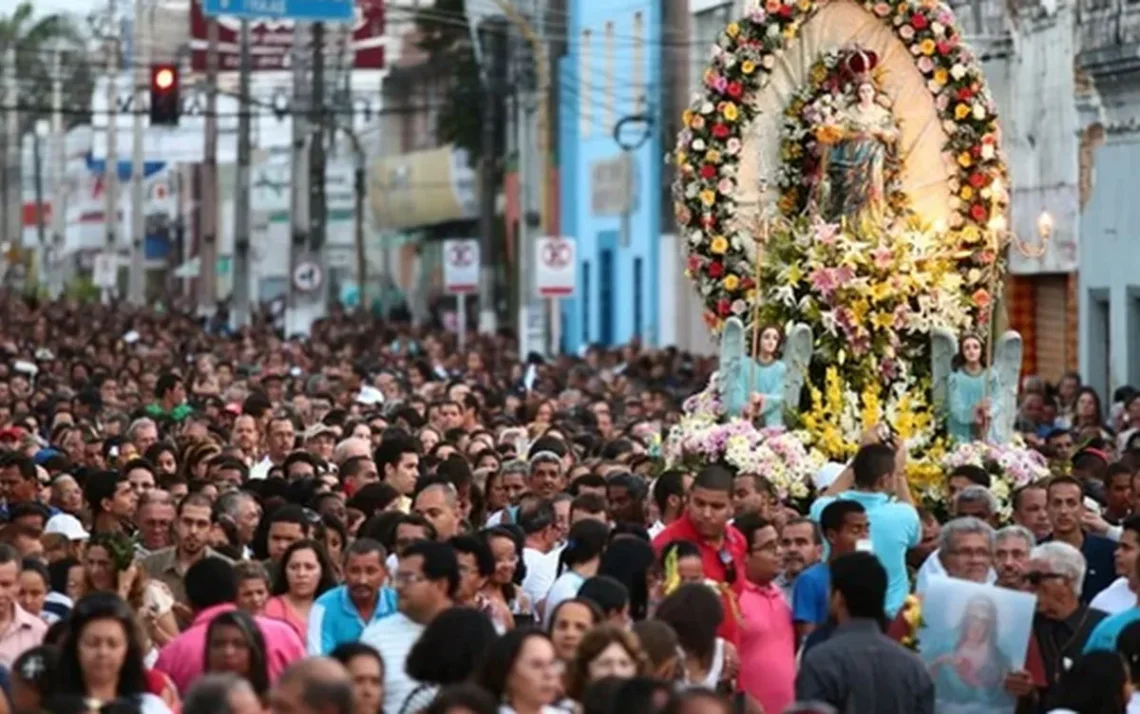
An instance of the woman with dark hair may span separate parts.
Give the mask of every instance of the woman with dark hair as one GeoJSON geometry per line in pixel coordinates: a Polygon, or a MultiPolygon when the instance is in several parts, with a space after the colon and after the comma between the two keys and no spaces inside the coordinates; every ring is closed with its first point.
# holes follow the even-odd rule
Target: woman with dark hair
{"type": "Polygon", "coordinates": [[[604,615],[598,605],[592,601],[580,598],[574,598],[563,601],[552,610],[549,631],[558,659],[567,666],[574,658],[579,645],[586,633],[604,620],[604,615]]]}
{"type": "Polygon", "coordinates": [[[499,603],[512,613],[511,627],[521,623],[529,622],[533,616],[532,604],[521,587],[526,574],[526,568],[521,556],[523,549],[522,538],[509,528],[503,526],[484,530],[483,534],[492,553],[495,563],[495,569],[481,593],[491,600],[499,603]]]}
{"type": "Polygon", "coordinates": [[[342,578],[342,574],[344,553],[349,541],[347,529],[343,522],[335,515],[326,514],[321,518],[325,527],[322,541],[327,553],[334,577],[339,582],[342,578]]]}
{"type": "Polygon", "coordinates": [[[264,704],[268,697],[269,683],[266,648],[263,634],[251,616],[239,609],[218,614],[209,624],[206,635],[204,673],[229,672],[237,675],[248,681],[260,701],[264,704]]]}
{"type": "Polygon", "coordinates": [[[150,578],[146,570],[136,561],[134,543],[123,532],[109,531],[95,534],[90,540],[84,553],[84,567],[83,594],[95,592],[112,592],[125,600],[138,615],[145,636],[143,644],[147,659],[151,664],[157,657],[157,651],[180,633],[173,611],[175,600],[168,587],[159,580],[150,578]]]}
{"type": "Polygon", "coordinates": [[[448,687],[442,690],[426,709],[424,714],[498,714],[499,710],[498,703],[483,689],[473,684],[466,683],[448,687]]]}
{"type": "Polygon", "coordinates": [[[553,645],[545,633],[530,627],[522,627],[509,632],[494,643],[487,655],[477,679],[479,685],[501,703],[500,714],[554,714],[559,711],[550,706],[559,696],[561,687],[558,674],[559,668],[553,645]]]}
{"type": "Polygon", "coordinates": [[[498,635],[487,616],[477,610],[465,607],[453,607],[441,613],[430,623],[413,646],[406,660],[405,668],[408,676],[419,684],[408,694],[397,714],[417,714],[427,707],[442,687],[468,681],[498,635]]]}
{"type": "Polygon", "coordinates": [[[158,476],[175,476],[178,472],[178,465],[177,450],[172,444],[160,441],[153,444],[146,450],[144,456],[149,462],[155,466],[158,476]]]}
{"type": "Polygon", "coordinates": [[[1086,433],[1096,433],[1110,443],[1114,442],[1112,432],[1105,423],[1103,406],[1098,393],[1091,387],[1085,386],[1079,390],[1076,402],[1073,427],[1073,431],[1081,438],[1086,433]]]}
{"type": "Polygon", "coordinates": [[[724,615],[722,599],[716,590],[704,584],[687,583],[680,586],[660,604],[654,618],[669,625],[676,633],[684,658],[680,665],[682,684],[687,687],[702,687],[716,690],[720,685],[729,684],[734,679],[737,667],[737,655],[732,644],[716,636],[724,615]]]}
{"type": "Polygon", "coordinates": [[[102,702],[110,702],[122,698],[136,702],[142,714],[170,714],[170,708],[157,696],[151,693],[143,663],[143,651],[131,610],[123,600],[111,593],[96,593],[82,598],[72,610],[69,630],[63,641],[54,691],[57,696],[81,697],[102,702]]]}
{"type": "Polygon", "coordinates": [[[1126,714],[1131,693],[1131,685],[1128,667],[1120,653],[1109,651],[1092,651],[1079,658],[1050,691],[1051,695],[1047,711],[1059,714],[1126,714]]]}
{"type": "Polygon", "coordinates": [[[11,670],[10,701],[12,709],[17,713],[44,711],[47,700],[52,696],[58,661],[58,651],[52,646],[38,646],[23,652],[15,661],[11,670]]]}
{"type": "Polygon", "coordinates": [[[655,555],[651,544],[639,538],[629,535],[614,537],[603,554],[598,574],[610,576],[625,586],[629,594],[629,615],[635,621],[647,618],[651,612],[650,594],[652,590],[649,583],[655,560],[655,555]]]}
{"type": "Polygon", "coordinates": [[[273,589],[273,596],[266,602],[264,616],[285,621],[296,631],[303,641],[307,641],[308,617],[315,599],[336,585],[335,577],[323,545],[314,540],[301,540],[291,545],[283,554],[273,589]]]}
{"type": "Polygon", "coordinates": [[[372,646],[358,642],[351,642],[338,645],[329,656],[344,665],[353,681],[354,703],[354,714],[382,714],[383,690],[385,671],[385,665],[381,656],[372,646]]]}
{"type": "Polygon", "coordinates": [[[551,588],[543,606],[544,618],[544,625],[549,626],[553,610],[563,601],[575,597],[584,582],[598,574],[609,537],[609,529],[607,525],[591,518],[577,523],[570,529],[566,544],[559,556],[557,569],[558,575],[551,588]]]}

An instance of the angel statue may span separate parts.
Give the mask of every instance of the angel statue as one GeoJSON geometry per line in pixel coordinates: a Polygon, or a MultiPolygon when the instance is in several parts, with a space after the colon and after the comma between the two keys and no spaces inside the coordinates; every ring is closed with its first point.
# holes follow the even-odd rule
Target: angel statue
{"type": "Polygon", "coordinates": [[[754,406],[764,427],[783,426],[785,408],[797,409],[813,351],[813,336],[810,327],[804,324],[796,324],[788,334],[781,359],[781,333],[778,327],[770,325],[761,329],[758,361],[748,357],[746,349],[746,331],[740,318],[729,318],[724,325],[720,347],[720,375],[718,381],[721,401],[729,417],[741,416],[747,407],[754,406]]]}
{"type": "Polygon", "coordinates": [[[993,443],[1004,444],[1011,440],[1017,412],[1016,403],[1022,357],[1022,339],[1018,332],[1006,331],[995,345],[993,365],[988,368],[983,364],[983,339],[975,334],[966,334],[959,340],[951,331],[941,327],[935,327],[931,332],[932,353],[933,403],[936,412],[946,419],[948,432],[954,441],[960,443],[982,438],[993,443]]]}
{"type": "Polygon", "coordinates": [[[821,185],[818,201],[823,217],[829,221],[869,221],[880,225],[886,214],[886,169],[888,162],[893,160],[899,133],[891,112],[877,102],[878,91],[871,75],[878,61],[877,54],[856,48],[844,60],[845,73],[851,78],[855,93],[855,99],[837,114],[835,125],[823,127],[817,134],[823,147],[821,185]]]}

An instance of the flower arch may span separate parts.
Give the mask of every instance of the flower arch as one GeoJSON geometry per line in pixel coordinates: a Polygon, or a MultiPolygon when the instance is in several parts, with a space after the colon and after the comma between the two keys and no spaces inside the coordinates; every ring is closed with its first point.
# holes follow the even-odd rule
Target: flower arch
{"type": "Polygon", "coordinates": [[[718,332],[725,319],[761,299],[756,281],[756,268],[749,250],[752,239],[738,214],[739,175],[746,129],[762,109],[749,99],[765,87],[787,49],[800,37],[801,29],[828,2],[852,2],[887,26],[907,49],[925,82],[945,136],[943,156],[954,168],[947,181],[950,213],[946,224],[930,227],[952,250],[961,279],[960,289],[976,323],[987,319],[992,270],[999,270],[1000,255],[987,244],[991,222],[1005,215],[1008,200],[1006,168],[1000,150],[1000,132],[996,111],[977,58],[963,43],[951,9],[934,0],[904,0],[892,3],[863,0],[761,0],[743,20],[729,24],[713,49],[712,59],[703,76],[702,92],[685,112],[673,159],[678,171],[674,185],[675,215],[688,251],[686,270],[705,302],[705,323],[718,332]]]}

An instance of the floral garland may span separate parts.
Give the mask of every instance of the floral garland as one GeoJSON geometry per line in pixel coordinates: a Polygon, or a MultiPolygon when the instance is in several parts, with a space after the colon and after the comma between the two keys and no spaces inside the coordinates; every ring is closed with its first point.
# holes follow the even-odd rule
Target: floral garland
{"type": "Polygon", "coordinates": [[[799,219],[785,229],[769,235],[760,277],[764,289],[761,323],[790,324],[801,322],[816,326],[813,365],[841,364],[850,387],[860,391],[871,382],[903,382],[928,374],[929,332],[936,325],[958,332],[971,326],[969,305],[961,293],[962,276],[955,270],[954,257],[928,231],[907,228],[894,238],[841,229],[838,225],[799,219]]]}
{"type": "Polygon", "coordinates": [[[1051,473],[1048,463],[1043,455],[1027,446],[1020,436],[1015,436],[1011,443],[1002,445],[976,441],[961,444],[942,457],[941,464],[946,473],[962,465],[971,465],[983,468],[991,477],[990,491],[998,500],[1003,518],[1008,518],[1012,509],[1011,497],[1014,491],[1033,482],[1049,478],[1051,473]]]}
{"type": "MultiPolygon", "coordinates": [[[[673,157],[679,174],[674,185],[676,218],[689,248],[687,272],[696,282],[707,307],[706,322],[718,332],[738,299],[750,302],[757,298],[747,246],[753,240],[737,224],[735,198],[744,130],[759,110],[747,99],[757,90],[767,86],[779,56],[821,5],[820,0],[764,0],[741,21],[729,24],[713,49],[711,63],[704,75],[705,92],[684,112],[683,125],[673,157]]],[[[946,240],[954,247],[964,293],[973,299],[974,320],[981,321],[990,300],[984,279],[1000,256],[983,245],[990,220],[1003,214],[1008,198],[1005,187],[1006,171],[998,146],[1000,136],[994,104],[987,90],[980,65],[972,52],[962,44],[951,9],[933,0],[905,0],[895,3],[861,0],[862,6],[890,27],[911,52],[931,94],[948,140],[943,149],[958,171],[950,181],[952,215],[946,240]]]]}
{"type": "MultiPolygon", "coordinates": [[[[820,180],[819,139],[818,134],[833,123],[838,113],[849,100],[852,89],[850,82],[845,83],[840,71],[840,63],[843,53],[833,49],[818,59],[809,71],[807,84],[796,91],[784,114],[784,122],[781,139],[781,164],[777,171],[777,185],[781,193],[779,208],[784,215],[801,215],[807,206],[811,187],[820,180]]],[[[909,208],[909,199],[901,187],[900,163],[892,155],[885,165],[887,201],[893,215],[903,215],[909,208]]],[[[884,95],[879,94],[880,104],[889,109],[884,95]]]]}
{"type": "Polygon", "coordinates": [[[697,469],[711,463],[723,463],[740,473],[762,474],[772,483],[781,498],[799,499],[807,496],[814,476],[825,461],[820,453],[805,446],[810,440],[808,435],[779,428],[758,428],[750,421],[738,418],[722,422],[723,412],[717,394],[717,377],[715,374],[706,389],[686,400],[682,420],[671,428],[662,449],[667,469],[682,465],[697,469]]]}

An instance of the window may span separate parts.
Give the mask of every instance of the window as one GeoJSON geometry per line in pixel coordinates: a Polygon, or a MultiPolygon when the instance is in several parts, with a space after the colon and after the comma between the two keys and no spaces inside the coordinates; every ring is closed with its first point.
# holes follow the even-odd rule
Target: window
{"type": "Polygon", "coordinates": [[[604,100],[602,125],[607,132],[613,127],[616,121],[615,97],[616,89],[615,60],[615,44],[614,23],[610,21],[605,24],[604,51],[604,100]]]}
{"type": "Polygon", "coordinates": [[[633,114],[640,114],[645,111],[644,62],[644,23],[643,12],[634,12],[633,23],[633,37],[631,79],[631,89],[633,93],[634,101],[633,114]]]}
{"type": "Polygon", "coordinates": [[[585,28],[581,33],[579,52],[579,74],[577,91],[579,106],[579,132],[582,138],[589,137],[592,119],[590,83],[591,79],[590,66],[591,59],[590,50],[591,31],[585,28]]]}
{"type": "Polygon", "coordinates": [[[583,344],[589,344],[590,342],[591,282],[591,263],[588,261],[583,261],[581,265],[582,286],[581,301],[582,307],[581,336],[583,344]]]}
{"type": "Polygon", "coordinates": [[[643,259],[637,256],[633,263],[633,306],[634,310],[633,321],[633,336],[638,337],[643,337],[643,301],[644,297],[643,284],[643,259]]]}

